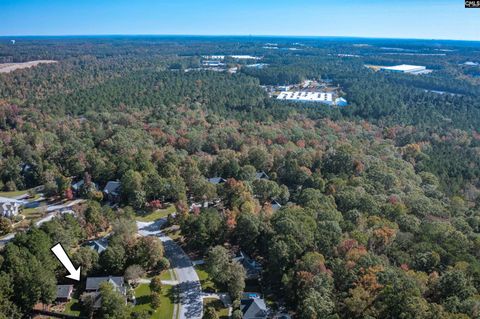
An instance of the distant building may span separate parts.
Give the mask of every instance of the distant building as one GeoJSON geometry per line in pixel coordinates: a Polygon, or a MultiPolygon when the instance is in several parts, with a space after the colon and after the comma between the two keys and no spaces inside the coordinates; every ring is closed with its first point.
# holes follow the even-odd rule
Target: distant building
{"type": "Polygon", "coordinates": [[[257,63],[255,64],[251,64],[244,66],[248,68],[253,68],[262,69],[267,66],[269,65],[265,63],[257,63]]]}
{"type": "Polygon", "coordinates": [[[225,59],[225,55],[208,55],[210,56],[206,55],[208,56],[202,56],[202,58],[210,60],[223,60],[225,59]]]}
{"type": "Polygon", "coordinates": [[[121,196],[121,182],[119,181],[109,181],[106,185],[103,191],[104,194],[107,200],[112,201],[119,201],[121,196]]]}
{"type": "Polygon", "coordinates": [[[276,211],[278,210],[283,206],[275,200],[272,200],[271,205],[273,211],[276,211]]]}
{"type": "Polygon", "coordinates": [[[9,218],[13,218],[13,217],[18,215],[19,213],[19,208],[26,203],[25,202],[25,201],[18,200],[10,198],[0,197],[0,216],[9,218]]]}
{"type": "MultiPolygon", "coordinates": [[[[82,190],[82,189],[86,187],[84,179],[82,179],[76,182],[71,185],[72,190],[75,196],[79,196],[82,190]]],[[[89,191],[96,191],[98,190],[98,186],[94,183],[92,181],[88,190],[89,191]]]]}
{"type": "Polygon", "coordinates": [[[388,67],[381,67],[380,70],[384,71],[400,73],[413,74],[424,74],[432,72],[429,70],[424,66],[408,65],[403,64],[403,65],[392,66],[388,67]]]}
{"type": "Polygon", "coordinates": [[[259,172],[257,172],[255,178],[258,179],[269,179],[269,176],[263,171],[259,172]]]}
{"type": "Polygon", "coordinates": [[[262,265],[250,257],[242,251],[241,250],[239,254],[237,257],[233,258],[233,260],[239,262],[244,268],[246,272],[246,279],[258,279],[262,273],[263,269],[262,265]]]}
{"type": "Polygon", "coordinates": [[[226,182],[226,180],[221,177],[212,177],[214,178],[209,178],[208,181],[209,182],[216,185],[218,184],[222,184],[226,182]]]}
{"type": "Polygon", "coordinates": [[[248,299],[245,299],[241,300],[241,304],[240,308],[243,314],[243,319],[263,319],[267,318],[269,312],[264,300],[260,298],[252,298],[248,299]]]}
{"type": "Polygon", "coordinates": [[[231,55],[228,57],[234,58],[232,59],[243,60],[258,60],[262,59],[261,57],[257,57],[249,55],[231,55]]]}
{"type": "Polygon", "coordinates": [[[99,254],[106,250],[108,247],[108,239],[106,238],[103,238],[99,239],[90,241],[85,244],[85,247],[89,247],[91,249],[95,251],[99,254]]]}
{"type": "Polygon", "coordinates": [[[69,302],[72,298],[73,289],[73,285],[57,285],[56,301],[61,303],[65,302],[69,302]]]}
{"type": "Polygon", "coordinates": [[[319,92],[311,92],[296,91],[292,92],[281,92],[277,97],[278,100],[296,101],[307,102],[318,102],[326,104],[333,105],[334,103],[333,97],[333,93],[319,92]]]}
{"type": "Polygon", "coordinates": [[[225,66],[225,63],[223,63],[217,60],[207,60],[202,62],[202,65],[208,67],[218,67],[225,66]]]}
{"type": "Polygon", "coordinates": [[[336,99],[335,100],[335,105],[342,107],[344,107],[348,105],[348,103],[346,99],[341,97],[336,99]]]}

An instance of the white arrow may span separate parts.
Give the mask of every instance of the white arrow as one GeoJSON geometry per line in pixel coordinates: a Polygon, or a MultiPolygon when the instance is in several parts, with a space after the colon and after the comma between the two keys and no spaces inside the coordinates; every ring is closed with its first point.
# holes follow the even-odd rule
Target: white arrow
{"type": "Polygon", "coordinates": [[[69,273],[70,274],[65,277],[78,281],[80,281],[80,271],[81,267],[79,267],[76,270],[66,252],[60,243],[59,243],[52,247],[51,250],[66,269],[69,273]]]}

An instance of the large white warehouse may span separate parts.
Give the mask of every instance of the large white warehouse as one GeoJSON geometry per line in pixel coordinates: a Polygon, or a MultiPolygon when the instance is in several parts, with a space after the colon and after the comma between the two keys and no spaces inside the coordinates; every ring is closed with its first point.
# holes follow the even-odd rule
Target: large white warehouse
{"type": "Polygon", "coordinates": [[[432,71],[426,69],[426,66],[407,65],[403,64],[404,65],[400,65],[388,67],[382,67],[381,70],[386,71],[401,73],[418,74],[422,74],[431,72],[432,71]]]}

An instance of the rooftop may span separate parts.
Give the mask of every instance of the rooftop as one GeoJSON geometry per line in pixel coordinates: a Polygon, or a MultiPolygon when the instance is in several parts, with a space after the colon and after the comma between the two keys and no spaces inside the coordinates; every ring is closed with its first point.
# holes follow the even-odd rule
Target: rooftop
{"type": "Polygon", "coordinates": [[[411,65],[402,64],[402,65],[393,66],[389,67],[384,67],[381,69],[387,70],[404,72],[415,71],[425,69],[427,68],[425,66],[421,66],[411,65]]]}
{"type": "Polygon", "coordinates": [[[88,291],[97,291],[100,287],[100,285],[104,282],[108,282],[112,284],[115,288],[117,290],[121,292],[121,293],[125,293],[124,281],[124,277],[106,276],[108,277],[88,277],[86,281],[86,288],[84,288],[88,291]]]}
{"type": "Polygon", "coordinates": [[[68,299],[70,298],[73,291],[73,285],[57,285],[57,299],[68,299]]]}
{"type": "Polygon", "coordinates": [[[309,101],[323,102],[332,103],[333,101],[333,95],[332,93],[320,92],[309,92],[296,91],[292,92],[282,92],[278,95],[277,99],[282,100],[288,100],[309,101]]]}

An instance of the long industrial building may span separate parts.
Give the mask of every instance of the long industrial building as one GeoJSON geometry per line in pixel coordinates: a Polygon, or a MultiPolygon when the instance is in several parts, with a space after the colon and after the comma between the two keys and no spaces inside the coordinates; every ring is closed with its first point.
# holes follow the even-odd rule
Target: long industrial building
{"type": "Polygon", "coordinates": [[[381,67],[380,69],[384,71],[413,74],[424,74],[432,72],[429,70],[424,66],[408,65],[403,64],[403,65],[392,66],[388,67],[381,67]]]}
{"type": "Polygon", "coordinates": [[[330,105],[345,106],[349,103],[343,98],[334,98],[334,93],[316,92],[311,92],[296,91],[292,92],[281,92],[277,97],[278,100],[292,101],[307,102],[317,102],[326,104],[330,105]]]}

